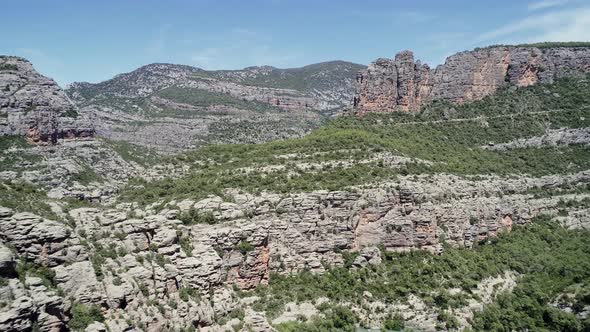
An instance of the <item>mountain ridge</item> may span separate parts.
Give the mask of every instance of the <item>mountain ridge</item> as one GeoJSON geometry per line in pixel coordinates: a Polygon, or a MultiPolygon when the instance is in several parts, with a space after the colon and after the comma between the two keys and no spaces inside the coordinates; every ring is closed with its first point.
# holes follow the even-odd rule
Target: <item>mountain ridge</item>
{"type": "Polygon", "coordinates": [[[331,61],[298,68],[280,69],[268,66],[247,68],[239,70],[208,71],[191,66],[156,63],[143,66],[131,72],[118,75],[109,80],[95,84],[89,83],[73,83],[65,90],[68,95],[84,113],[93,114],[96,119],[97,130],[104,136],[166,151],[180,151],[192,147],[210,143],[260,142],[275,139],[300,136],[321,124],[325,118],[339,113],[350,104],[354,91],[354,75],[364,66],[342,61],[331,61]],[[162,130],[163,125],[167,132],[174,133],[163,139],[154,139],[162,130]]]}

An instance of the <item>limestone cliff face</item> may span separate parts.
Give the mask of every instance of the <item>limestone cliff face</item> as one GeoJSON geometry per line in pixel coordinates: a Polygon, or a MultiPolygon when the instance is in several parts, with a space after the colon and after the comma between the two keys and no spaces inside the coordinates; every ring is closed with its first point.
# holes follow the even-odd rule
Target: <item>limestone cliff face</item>
{"type": "Polygon", "coordinates": [[[94,132],[91,125],[82,121],[78,118],[74,106],[64,92],[53,80],[38,73],[28,61],[22,58],[9,56],[0,56],[0,136],[11,135],[25,136],[33,142],[55,142],[59,139],[64,138],[83,137],[92,136],[94,132]]]}
{"type": "MultiPolygon", "coordinates": [[[[265,192],[258,196],[234,190],[225,191],[231,202],[212,196],[199,201],[187,200],[172,202],[159,212],[147,208],[130,215],[131,204],[121,204],[110,208],[87,207],[70,210],[67,215],[75,222],[70,225],[45,219],[30,213],[18,213],[0,206],[0,276],[8,280],[4,286],[0,285],[0,294],[15,294],[0,313],[0,331],[30,330],[32,322],[37,321],[41,331],[60,331],[66,328],[71,301],[99,305],[108,319],[105,323],[112,332],[131,331],[128,321],[145,324],[147,331],[179,330],[192,324],[208,331],[227,331],[216,324],[215,317],[224,316],[245,303],[235,297],[234,287],[247,290],[268,282],[270,273],[286,274],[303,270],[322,273],[327,265],[341,266],[344,262],[342,251],[358,251],[352,268],[380,263],[381,247],[388,251],[427,250],[436,253],[443,251],[443,242],[456,247],[469,247],[503,231],[510,231],[513,225],[527,223],[540,214],[555,216],[569,228],[587,228],[590,224],[590,210],[582,205],[569,211],[567,216],[560,212],[559,201],[588,199],[588,194],[568,194],[537,198],[527,192],[534,188],[554,188],[590,184],[590,171],[570,175],[508,179],[496,178],[474,181],[448,175],[437,175],[431,180],[427,177],[403,177],[399,182],[351,191],[318,191],[285,195],[265,192]],[[29,276],[21,284],[14,271],[18,256],[55,271],[55,283],[67,296],[63,298],[56,295],[56,290],[45,287],[40,278],[29,276]],[[176,217],[191,209],[212,213],[218,223],[186,225],[176,217]],[[182,300],[181,293],[188,288],[200,295],[182,300]],[[103,248],[109,248],[117,253],[102,257],[103,248]],[[161,306],[162,310],[151,310],[153,301],[161,306]],[[99,264],[93,263],[92,258],[103,257],[99,264]]],[[[429,323],[422,323],[420,330],[428,330],[429,323]]],[[[253,328],[254,331],[273,331],[269,328],[253,328]]]]}
{"type": "Polygon", "coordinates": [[[518,86],[527,86],[539,83],[551,83],[554,79],[590,72],[590,47],[563,47],[547,48],[502,46],[480,49],[458,53],[447,58],[444,64],[432,69],[419,61],[415,61],[411,51],[404,51],[396,55],[394,59],[378,59],[357,75],[357,88],[354,104],[357,114],[363,114],[369,112],[390,112],[397,111],[414,112],[419,110],[421,106],[435,100],[444,100],[454,103],[462,103],[480,99],[495,92],[498,88],[509,85],[518,86]]]}

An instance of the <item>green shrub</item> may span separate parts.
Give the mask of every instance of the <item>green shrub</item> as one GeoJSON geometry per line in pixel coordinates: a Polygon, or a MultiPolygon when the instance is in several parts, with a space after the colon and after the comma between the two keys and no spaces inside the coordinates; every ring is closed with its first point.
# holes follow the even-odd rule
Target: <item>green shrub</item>
{"type": "Polygon", "coordinates": [[[253,245],[248,242],[244,240],[243,240],[239,242],[234,249],[238,250],[244,255],[251,251],[252,251],[256,248],[253,245]]]}
{"type": "Polygon", "coordinates": [[[18,261],[15,269],[20,281],[24,283],[27,276],[31,276],[38,277],[42,279],[44,285],[49,288],[56,288],[55,277],[55,271],[48,267],[36,264],[25,259],[22,258],[18,261]]]}
{"type": "Polygon", "coordinates": [[[400,331],[404,329],[405,325],[405,321],[402,316],[398,313],[396,313],[396,314],[389,317],[384,321],[383,325],[383,329],[387,330],[388,331],[400,331]]]}
{"type": "Polygon", "coordinates": [[[181,236],[179,241],[181,248],[186,255],[190,257],[192,254],[193,247],[189,237],[187,236],[181,236]]]}
{"type": "Polygon", "coordinates": [[[94,305],[90,306],[82,305],[84,304],[74,303],[71,310],[71,319],[68,323],[69,328],[75,331],[82,331],[89,325],[93,322],[104,322],[105,319],[99,307],[94,305]]]}
{"type": "Polygon", "coordinates": [[[216,221],[214,216],[211,211],[207,211],[203,212],[199,211],[192,206],[188,211],[185,211],[180,214],[178,218],[180,220],[186,225],[203,224],[201,223],[210,224],[214,224],[216,221]]]}

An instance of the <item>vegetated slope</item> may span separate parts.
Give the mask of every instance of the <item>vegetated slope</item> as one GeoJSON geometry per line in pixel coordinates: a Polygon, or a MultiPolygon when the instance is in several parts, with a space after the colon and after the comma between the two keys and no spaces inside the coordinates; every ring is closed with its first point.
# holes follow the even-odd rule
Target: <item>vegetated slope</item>
{"type": "Polygon", "coordinates": [[[363,66],[341,61],[334,61],[293,69],[279,69],[272,67],[250,67],[242,70],[208,71],[188,66],[165,64],[151,64],[98,84],[74,83],[67,90],[69,96],[87,112],[94,112],[98,118],[99,134],[109,138],[131,142],[160,149],[176,151],[209,143],[256,143],[279,138],[297,137],[320,125],[323,117],[340,111],[351,102],[354,91],[354,76],[363,66]]]}
{"type": "MultiPolygon", "coordinates": [[[[260,286],[255,292],[258,299],[254,306],[275,318],[281,314],[286,304],[293,301],[302,302],[316,302],[323,297],[332,300],[319,308],[326,318],[314,318],[306,322],[296,321],[281,323],[277,326],[279,331],[323,331],[335,328],[341,331],[354,331],[357,320],[352,312],[343,310],[337,303],[354,303],[358,308],[368,304],[367,293],[371,300],[394,304],[402,299],[417,297],[423,300],[426,307],[434,308],[436,330],[453,330],[465,326],[460,313],[474,301],[481,301],[481,290],[474,287],[484,279],[503,275],[505,271],[513,271],[519,276],[512,293],[501,293],[496,300],[468,319],[475,331],[509,331],[518,330],[553,331],[581,331],[590,327],[590,320],[581,321],[574,313],[589,305],[590,285],[590,234],[588,230],[578,231],[567,230],[545,216],[534,220],[532,225],[520,226],[508,234],[504,233],[497,238],[483,242],[471,249],[446,248],[444,255],[437,256],[417,251],[406,253],[385,253],[383,262],[379,265],[354,269],[353,263],[359,254],[347,256],[343,266],[330,268],[324,274],[315,274],[305,271],[290,276],[272,275],[268,286],[260,286]],[[579,308],[569,312],[562,309],[573,307],[579,308]]],[[[423,310],[421,301],[414,300],[415,308],[405,308],[396,314],[383,314],[383,329],[398,331],[407,326],[404,320],[423,310]]],[[[501,288],[503,284],[497,283],[496,287],[501,288]]]]}
{"type": "MultiPolygon", "coordinates": [[[[553,84],[516,89],[505,89],[480,101],[456,106],[441,102],[430,105],[417,114],[368,115],[362,118],[342,117],[302,138],[255,145],[232,145],[210,146],[181,156],[174,162],[196,165],[193,172],[183,177],[150,183],[135,181],[121,194],[124,200],[169,207],[164,202],[186,198],[198,200],[213,194],[225,197],[228,187],[266,197],[265,191],[282,193],[296,202],[299,192],[348,189],[353,192],[385,183],[400,183],[413,176],[414,186],[424,182],[437,182],[441,173],[458,174],[483,185],[492,176],[519,178],[548,176],[558,179],[566,174],[587,173],[590,166],[590,99],[588,78],[567,78],[553,84]],[[534,143],[515,148],[505,145],[523,139],[534,143]],[[575,132],[574,138],[564,133],[575,132]],[[558,140],[548,139],[556,134],[558,140]]],[[[584,313],[588,308],[588,272],[587,231],[567,230],[549,217],[540,216],[531,226],[521,226],[514,232],[471,251],[447,247],[441,257],[425,253],[387,254],[388,243],[381,249],[384,262],[358,267],[371,257],[362,252],[343,253],[343,264],[318,275],[305,270],[294,275],[274,274],[269,277],[269,286],[259,286],[255,292],[260,298],[251,305],[255,311],[263,312],[279,331],[354,330],[358,324],[395,330],[404,327],[446,330],[469,326],[478,331],[500,331],[516,329],[578,331],[590,326],[584,313]],[[293,303],[314,303],[312,314],[293,303]],[[492,294],[482,290],[486,281],[494,285],[492,294]],[[481,312],[474,308],[482,303],[487,304],[481,312]]],[[[537,197],[562,197],[553,208],[557,215],[585,219],[588,212],[588,184],[559,185],[550,181],[522,192],[537,197]]],[[[486,197],[498,195],[494,208],[499,209],[505,196],[519,191],[506,180],[496,193],[485,192],[486,197]]],[[[203,219],[196,210],[182,217],[188,223],[216,223],[215,218],[203,219]]],[[[447,188],[444,197],[463,196],[462,185],[456,183],[457,193],[447,188]]],[[[402,225],[384,228],[384,232],[405,233],[402,225]]],[[[291,211],[279,202],[276,212],[290,216],[291,211]]],[[[539,209],[532,200],[525,204],[531,211],[539,209]]],[[[404,213],[415,214],[421,203],[413,203],[419,205],[404,213]]],[[[439,226],[445,234],[452,224],[439,226]]],[[[468,223],[478,223],[477,218],[471,216],[468,223]]],[[[427,198],[423,198],[426,208],[432,202],[427,198]]]]}
{"type": "Polygon", "coordinates": [[[209,75],[218,79],[227,80],[246,85],[274,88],[289,89],[308,93],[311,95],[323,96],[327,99],[332,99],[340,102],[346,105],[350,104],[351,98],[349,83],[353,81],[358,71],[365,68],[365,66],[343,61],[332,61],[308,65],[300,68],[280,69],[268,66],[262,67],[251,67],[240,70],[219,71],[209,72],[209,75]]]}
{"type": "MultiPolygon", "coordinates": [[[[476,103],[455,106],[437,102],[415,114],[396,114],[338,118],[304,137],[260,144],[232,144],[208,146],[167,158],[150,168],[151,153],[124,143],[109,141],[98,143],[79,141],[70,147],[84,164],[53,167],[64,177],[59,181],[45,175],[45,169],[35,176],[36,150],[46,153],[52,163],[61,159],[66,143],[52,147],[27,146],[18,140],[0,140],[0,146],[11,152],[1,157],[0,176],[17,176],[0,183],[0,294],[20,294],[2,301],[0,330],[22,330],[53,327],[77,329],[92,328],[115,331],[147,329],[191,330],[201,328],[226,330],[351,331],[359,327],[391,330],[452,331],[462,327],[477,330],[581,330],[588,327],[588,228],[590,224],[589,119],[590,92],[588,78],[568,78],[549,85],[503,90],[476,103]],[[73,178],[77,186],[96,182],[96,177],[125,176],[138,175],[117,193],[115,188],[97,195],[79,195],[80,200],[60,199],[52,189],[48,198],[42,189],[73,178]],[[18,184],[29,178],[38,178],[39,187],[18,184]],[[101,166],[93,175],[84,165],[101,166]],[[104,165],[122,158],[113,169],[104,165]],[[49,306],[36,299],[52,299],[49,306]],[[30,199],[40,204],[25,204],[30,199]]],[[[203,102],[182,94],[186,104],[203,102]]],[[[162,89],[158,93],[175,94],[179,91],[162,89]]]]}
{"type": "Polygon", "coordinates": [[[220,145],[207,147],[181,155],[176,161],[208,166],[194,168],[194,172],[178,179],[168,179],[141,186],[139,190],[130,189],[124,195],[145,201],[156,200],[161,197],[190,196],[204,197],[209,194],[222,192],[224,188],[239,187],[252,192],[267,190],[282,192],[302,191],[322,189],[337,190],[344,187],[391,179],[399,175],[449,173],[461,175],[531,175],[535,176],[570,173],[586,170],[590,164],[588,141],[588,128],[590,124],[590,96],[587,78],[561,79],[557,84],[535,86],[513,90],[507,89],[477,102],[456,106],[443,103],[435,103],[416,114],[368,115],[364,117],[341,117],[302,138],[252,145],[220,145]],[[496,144],[506,143],[525,138],[538,138],[539,144],[523,148],[509,149],[494,148],[496,144]],[[563,136],[561,141],[543,141],[548,134],[564,132],[569,127],[581,136],[581,140],[568,141],[568,136],[563,136]]]}

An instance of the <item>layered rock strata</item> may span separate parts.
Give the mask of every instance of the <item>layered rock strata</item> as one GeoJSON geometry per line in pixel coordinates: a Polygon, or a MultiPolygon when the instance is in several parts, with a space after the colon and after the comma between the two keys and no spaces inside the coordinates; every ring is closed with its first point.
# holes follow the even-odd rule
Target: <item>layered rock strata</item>
{"type": "MultiPolygon", "coordinates": [[[[168,203],[163,210],[139,209],[128,203],[106,208],[79,208],[67,212],[72,226],[44,219],[28,213],[15,213],[8,209],[0,209],[0,238],[11,250],[0,249],[0,272],[10,281],[0,292],[17,292],[20,284],[14,277],[14,264],[18,256],[55,272],[55,285],[76,302],[99,305],[108,318],[106,324],[111,331],[123,331],[130,328],[128,321],[149,331],[175,330],[188,327],[216,327],[210,331],[227,331],[214,318],[221,317],[239,307],[247,307],[244,321],[262,331],[271,330],[264,318],[235,296],[235,288],[247,290],[268,281],[270,273],[290,273],[306,269],[320,274],[327,265],[343,265],[342,251],[359,251],[353,266],[379,264],[382,256],[378,246],[390,251],[403,251],[419,249],[440,253],[443,241],[451,245],[468,247],[502,231],[509,231],[514,224],[527,223],[538,214],[552,214],[569,227],[590,227],[590,212],[587,208],[571,209],[566,216],[559,212],[560,201],[585,199],[589,195],[561,195],[544,198],[526,194],[531,189],[576,186],[590,184],[590,173],[584,172],[573,175],[510,179],[490,178],[473,181],[447,175],[402,178],[399,182],[351,191],[320,191],[287,195],[264,193],[258,196],[231,191],[226,192],[229,202],[217,196],[198,201],[186,200],[168,203]],[[188,225],[179,220],[179,215],[191,210],[212,214],[217,223],[188,225]],[[162,307],[157,310],[149,309],[154,300],[162,307]],[[186,296],[187,289],[192,289],[194,295],[186,296]]],[[[0,329],[25,328],[33,323],[48,325],[37,320],[47,314],[55,326],[63,328],[68,320],[70,300],[54,301],[51,289],[38,288],[43,295],[32,297],[43,299],[43,304],[22,304],[22,296],[6,298],[0,321],[0,329]]],[[[25,282],[39,286],[39,280],[30,280],[25,282]]]]}
{"type": "Polygon", "coordinates": [[[354,107],[358,114],[377,112],[385,113],[398,111],[417,112],[421,106],[436,100],[441,100],[458,104],[481,99],[493,93],[501,87],[512,86],[522,87],[540,83],[551,83],[558,78],[580,75],[590,72],[590,47],[563,47],[547,48],[503,46],[501,47],[491,47],[457,53],[447,58],[444,64],[432,69],[427,65],[415,60],[412,51],[404,51],[397,54],[394,59],[381,58],[370,64],[366,70],[360,71],[357,75],[354,107]]]}
{"type": "Polygon", "coordinates": [[[33,68],[32,64],[23,58],[8,56],[0,56],[0,136],[12,135],[25,136],[32,142],[49,142],[54,143],[63,138],[90,137],[95,133],[92,124],[79,118],[74,106],[64,92],[55,81],[40,74],[33,68]]]}

